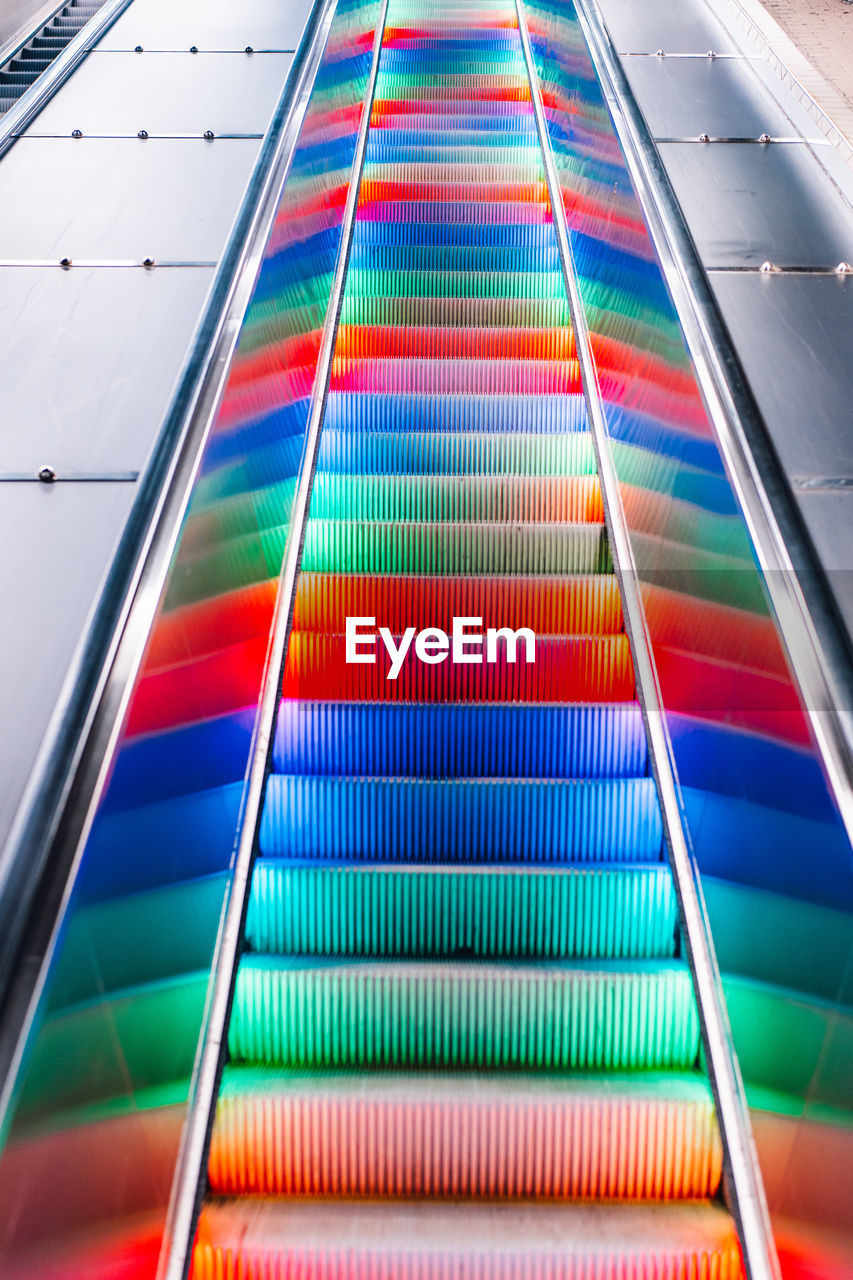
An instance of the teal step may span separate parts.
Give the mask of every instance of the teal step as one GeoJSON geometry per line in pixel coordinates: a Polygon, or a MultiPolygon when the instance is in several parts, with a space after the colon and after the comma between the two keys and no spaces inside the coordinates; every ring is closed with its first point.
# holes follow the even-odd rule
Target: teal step
{"type": "Polygon", "coordinates": [[[513,964],[312,961],[272,956],[247,956],[238,971],[229,1035],[230,1056],[235,1061],[310,1067],[474,1067],[563,1070],[687,1069],[694,1065],[699,1051],[699,1028],[688,969],[677,962],[634,961],[513,964]]]}
{"type": "Polygon", "coordinates": [[[460,870],[403,866],[300,866],[272,858],[258,858],[253,876],[247,919],[247,942],[257,952],[359,956],[450,956],[467,953],[478,957],[557,958],[584,957],[633,958],[671,956],[675,950],[676,902],[671,874],[667,865],[621,866],[604,868],[460,870]]]}

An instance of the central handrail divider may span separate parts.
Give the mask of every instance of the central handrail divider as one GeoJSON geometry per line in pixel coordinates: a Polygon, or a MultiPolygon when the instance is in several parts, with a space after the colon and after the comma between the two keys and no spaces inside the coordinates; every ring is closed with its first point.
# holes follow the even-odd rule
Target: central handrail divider
{"type": "Polygon", "coordinates": [[[6,1133],[21,1072],[85,846],[103,790],[211,428],[225,388],[227,376],[291,164],[337,6],[337,0],[318,0],[311,12],[231,232],[169,410],[76,665],[67,682],[72,691],[61,697],[0,866],[0,993],[5,999],[0,1037],[0,1143],[6,1133]],[[3,974],[26,926],[27,961],[8,978],[3,974]],[[31,906],[37,884],[40,898],[35,908],[31,906]]]}
{"type": "Polygon", "coordinates": [[[735,1053],[704,899],[687,828],[652,647],[618,480],[610,450],[609,433],[601,398],[586,316],[577,281],[573,254],[522,0],[514,0],[575,337],[575,345],[601,486],[605,517],[635,671],[637,693],[648,738],[649,754],[662,814],[664,837],[675,885],[726,1160],[732,1211],[738,1226],[748,1280],[780,1280],[781,1275],[740,1072],[735,1053]]]}
{"type": "Polygon", "coordinates": [[[236,854],[216,945],[201,1037],[190,1090],[190,1098],[172,1190],[164,1244],[157,1269],[157,1280],[185,1280],[191,1264],[193,1239],[204,1186],[207,1154],[214,1116],[238,964],[262,803],[269,766],[282,673],[291,626],[306,524],[336,342],[388,5],[388,0],[383,0],[376,25],[370,70],[351,171],[333,283],[326,314],[284,560],[280,573],[272,631],[247,772],[247,783],[236,841],[236,854]]]}

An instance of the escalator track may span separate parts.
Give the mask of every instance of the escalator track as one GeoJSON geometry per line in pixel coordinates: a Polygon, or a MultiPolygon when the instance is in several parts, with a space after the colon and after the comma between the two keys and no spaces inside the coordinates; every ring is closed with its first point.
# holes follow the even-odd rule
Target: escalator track
{"type": "Polygon", "coordinates": [[[502,1274],[736,1276],[742,1268],[735,1224],[719,1198],[723,1153],[710,1086],[700,1067],[700,1026],[677,923],[676,901],[611,557],[523,48],[510,2],[480,12],[456,0],[424,7],[390,0],[298,584],[255,868],[193,1268],[196,1277],[437,1273],[502,1274]],[[409,651],[392,683],[381,644],[374,663],[347,663],[345,631],[353,616],[399,640],[407,627],[452,633],[455,617],[474,630],[527,627],[536,632],[535,663],[498,641],[496,663],[451,663],[435,634],[425,662],[409,651]]]}

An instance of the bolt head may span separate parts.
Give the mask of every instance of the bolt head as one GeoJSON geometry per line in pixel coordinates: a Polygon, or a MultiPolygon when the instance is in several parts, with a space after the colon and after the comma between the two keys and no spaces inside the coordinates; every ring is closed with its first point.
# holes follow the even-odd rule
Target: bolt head
{"type": "Polygon", "coordinates": [[[666,56],[664,50],[659,48],[656,52],[656,56],[658,57],[662,57],[666,56]]]}
{"type": "Polygon", "coordinates": [[[249,45],[247,45],[244,50],[246,54],[253,54],[254,52],[253,46],[249,45]]]}
{"type": "Polygon", "coordinates": [[[143,258],[142,263],[143,267],[149,269],[155,267],[155,261],[151,256],[143,258]]]}
{"type": "Polygon", "coordinates": [[[762,133],[758,139],[759,143],[765,144],[771,142],[771,136],[766,133],[762,133]]]}
{"type": "Polygon", "coordinates": [[[835,269],[837,274],[842,275],[853,273],[853,265],[845,261],[841,261],[835,269]]]}
{"type": "Polygon", "coordinates": [[[51,484],[55,482],[57,478],[57,474],[54,468],[49,465],[45,465],[39,468],[37,475],[40,482],[47,484],[51,484]]]}
{"type": "Polygon", "coordinates": [[[149,135],[147,130],[143,129],[138,131],[137,137],[142,140],[148,139],[149,135]]]}
{"type": "Polygon", "coordinates": [[[707,133],[703,133],[699,135],[698,141],[701,143],[707,143],[711,140],[707,133]]]}
{"type": "Polygon", "coordinates": [[[197,54],[199,50],[197,46],[193,45],[191,45],[189,51],[192,54],[197,54]]]}
{"type": "Polygon", "coordinates": [[[210,141],[214,140],[215,136],[214,132],[209,129],[204,131],[203,136],[205,140],[210,141]]]}
{"type": "Polygon", "coordinates": [[[140,45],[136,45],[134,51],[137,53],[142,53],[144,48],[140,45]]]}
{"type": "Polygon", "coordinates": [[[773,263],[768,260],[762,263],[760,269],[761,272],[767,274],[774,272],[776,268],[773,263]]]}
{"type": "Polygon", "coordinates": [[[715,51],[711,49],[707,53],[707,57],[710,59],[715,59],[717,55],[715,51]]]}
{"type": "Polygon", "coordinates": [[[71,135],[72,138],[78,139],[83,137],[82,129],[81,131],[79,128],[72,130],[71,135]]]}
{"type": "Polygon", "coordinates": [[[72,264],[72,260],[68,257],[63,257],[60,261],[59,265],[64,269],[69,269],[72,264]]]}

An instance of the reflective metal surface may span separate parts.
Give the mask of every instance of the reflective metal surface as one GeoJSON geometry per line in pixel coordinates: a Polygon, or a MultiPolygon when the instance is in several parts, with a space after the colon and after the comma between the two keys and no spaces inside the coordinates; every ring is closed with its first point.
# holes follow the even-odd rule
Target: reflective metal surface
{"type": "Polygon", "coordinates": [[[600,9],[618,53],[655,53],[661,49],[667,54],[704,54],[711,49],[718,53],[732,53],[735,47],[732,41],[722,33],[718,25],[701,4],[672,4],[670,0],[653,0],[639,5],[632,0],[602,0],[600,9]]]}
{"type": "Polygon", "coordinates": [[[736,59],[662,58],[629,57],[624,60],[624,68],[651,133],[657,138],[695,138],[704,133],[712,137],[757,139],[763,132],[775,137],[795,136],[790,120],[759,86],[748,64],[736,59]]]}
{"type": "Polygon", "coordinates": [[[722,143],[699,147],[689,144],[664,143],[659,146],[661,157],[705,268],[760,267],[766,260],[781,268],[831,268],[853,257],[853,223],[849,214],[836,205],[831,181],[805,146],[771,144],[753,147],[722,143]]]}
{"type": "Polygon", "coordinates": [[[224,248],[235,211],[258,154],[259,140],[224,139],[214,142],[149,139],[146,143],[131,139],[21,139],[0,165],[0,242],[3,257],[50,261],[100,258],[141,260],[149,255],[157,261],[216,262],[224,248]],[[57,220],[56,208],[68,210],[64,218],[57,220]]]}
{"type": "Polygon", "coordinates": [[[92,602],[106,573],[133,500],[133,484],[105,483],[45,486],[37,482],[7,483],[0,488],[0,539],[5,552],[0,559],[0,585],[4,599],[16,601],[15,617],[7,616],[0,632],[0,702],[5,723],[15,725],[15,734],[0,734],[0,846],[5,842],[18,800],[55,712],[62,707],[60,696],[92,602]],[[35,665],[43,674],[36,690],[21,675],[35,665]]]}
{"type": "Polygon", "coordinates": [[[0,267],[0,479],[9,472],[34,478],[40,466],[49,462],[62,480],[77,473],[139,472],[145,464],[165,414],[214,271],[210,268],[153,271],[82,268],[69,271],[36,267],[0,267]],[[35,376],[30,357],[38,349],[49,377],[35,376]]]}
{"type": "Polygon", "coordinates": [[[295,48],[311,8],[310,0],[289,0],[286,4],[276,0],[255,0],[250,4],[236,4],[228,0],[182,0],[179,6],[172,0],[134,0],[133,7],[111,31],[101,45],[102,50],[133,50],[138,44],[148,50],[175,50],[197,46],[200,51],[242,50],[249,44],[256,50],[286,50],[295,48]]]}
{"type": "Polygon", "coordinates": [[[712,288],[786,473],[800,480],[853,476],[853,440],[850,429],[853,380],[849,336],[853,327],[853,278],[834,276],[768,274],[759,276],[722,272],[712,276],[712,288]]]}
{"type": "Polygon", "coordinates": [[[264,134],[292,61],[291,54],[237,55],[232,53],[193,55],[186,51],[178,53],[118,54],[88,58],[64,91],[45,108],[27,131],[27,137],[56,135],[68,138],[75,128],[85,135],[136,137],[141,128],[153,139],[160,135],[191,135],[199,138],[207,128],[219,134],[264,134]]]}

